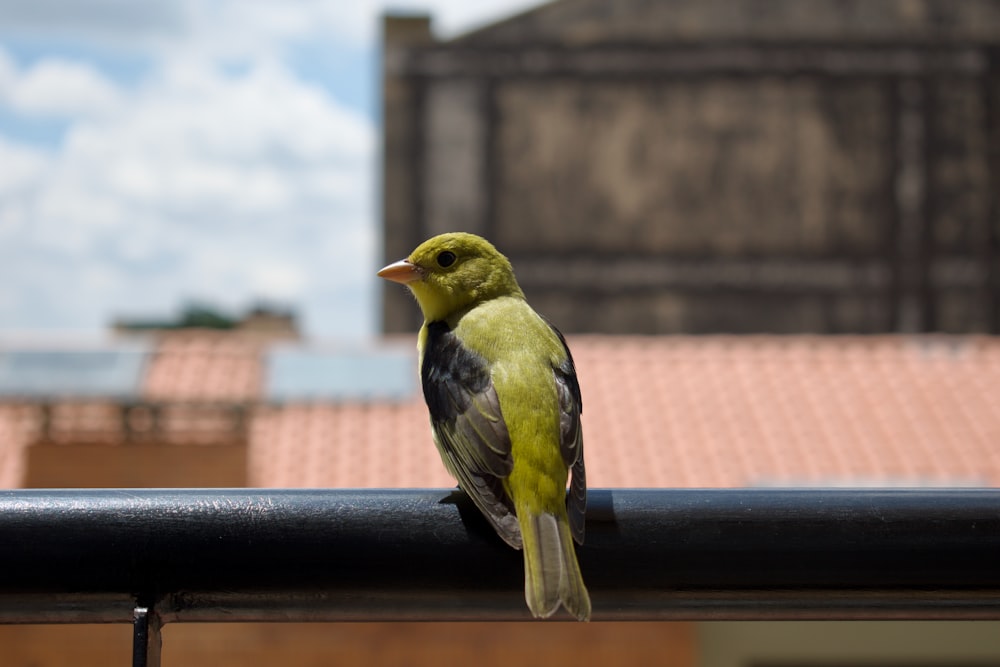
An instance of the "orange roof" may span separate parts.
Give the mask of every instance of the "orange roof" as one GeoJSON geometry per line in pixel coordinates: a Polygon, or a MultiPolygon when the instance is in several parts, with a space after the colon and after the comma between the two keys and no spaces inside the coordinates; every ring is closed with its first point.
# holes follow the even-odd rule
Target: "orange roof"
{"type": "Polygon", "coordinates": [[[572,340],[584,394],[588,477],[594,486],[630,486],[723,487],[765,484],[1000,484],[1000,341],[984,338],[816,337],[680,337],[676,338],[597,338],[572,340]]]}
{"type": "Polygon", "coordinates": [[[253,400],[259,397],[261,389],[261,370],[260,355],[263,342],[260,337],[243,335],[236,332],[201,330],[182,330],[158,336],[155,351],[149,363],[143,386],[143,397],[156,401],[213,402],[224,401],[235,402],[253,400]]]}
{"type": "Polygon", "coordinates": [[[37,427],[34,408],[26,405],[20,405],[0,404],[0,488],[13,488],[18,486],[24,477],[26,460],[25,450],[32,438],[37,427]]]}
{"type": "MultiPolygon", "coordinates": [[[[726,487],[767,484],[1000,485],[1000,337],[919,337],[721,336],[699,337],[573,336],[568,339],[577,364],[584,402],[583,422],[590,487],[726,487]]],[[[149,399],[188,402],[249,401],[254,404],[249,431],[250,485],[270,487],[432,487],[453,485],[432,444],[426,410],[419,395],[403,401],[264,403],[263,343],[232,334],[169,335],[160,342],[147,370],[143,393],[149,399]]],[[[24,415],[12,406],[0,406],[0,486],[18,479],[26,430],[24,415]]]]}
{"type": "MultiPolygon", "coordinates": [[[[935,337],[614,337],[580,336],[570,338],[584,398],[584,424],[588,482],[593,487],[727,487],[766,484],[973,484],[1000,486],[1000,339],[935,337]]],[[[426,411],[418,395],[409,402],[272,407],[257,413],[251,438],[251,484],[266,486],[390,487],[451,485],[430,439],[426,411]]]]}
{"type": "Polygon", "coordinates": [[[360,403],[293,405],[282,407],[265,407],[256,413],[251,430],[249,452],[249,484],[253,486],[282,487],[391,488],[454,486],[454,482],[444,469],[431,439],[427,412],[420,398],[404,403],[360,403]]]}

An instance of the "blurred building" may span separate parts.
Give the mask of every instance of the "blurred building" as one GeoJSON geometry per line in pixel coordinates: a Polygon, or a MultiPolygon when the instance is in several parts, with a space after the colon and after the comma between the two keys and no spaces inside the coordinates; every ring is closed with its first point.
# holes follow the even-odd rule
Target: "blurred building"
{"type": "Polygon", "coordinates": [[[199,329],[245,332],[271,338],[299,339],[300,334],[296,317],[291,309],[262,304],[255,305],[239,317],[213,307],[194,303],[185,306],[178,316],[164,319],[118,318],[112,323],[112,330],[120,334],[150,333],[199,329]]]}
{"type": "MultiPolygon", "coordinates": [[[[559,0],[452,40],[436,40],[425,17],[388,17],[384,24],[384,237],[386,261],[402,258],[421,240],[441,231],[464,230],[486,235],[511,258],[530,301],[565,331],[616,333],[748,333],[1000,332],[1000,166],[1000,69],[1000,4],[992,0],[617,0],[559,0]]],[[[413,303],[398,287],[384,287],[384,330],[410,331],[418,317],[413,303]]]]}

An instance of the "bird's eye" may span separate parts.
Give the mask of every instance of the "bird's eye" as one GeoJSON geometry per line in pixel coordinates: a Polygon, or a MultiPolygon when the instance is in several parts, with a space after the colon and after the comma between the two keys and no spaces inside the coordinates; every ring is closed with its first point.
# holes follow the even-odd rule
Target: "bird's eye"
{"type": "Polygon", "coordinates": [[[452,265],[456,260],[456,256],[453,252],[449,251],[443,251],[437,255],[436,261],[441,268],[446,268],[452,265]]]}

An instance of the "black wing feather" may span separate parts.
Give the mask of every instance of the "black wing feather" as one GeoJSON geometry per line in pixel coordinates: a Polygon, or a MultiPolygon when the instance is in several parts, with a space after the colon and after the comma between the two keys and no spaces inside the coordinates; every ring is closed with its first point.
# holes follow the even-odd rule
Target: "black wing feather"
{"type": "Polygon", "coordinates": [[[566,502],[570,525],[575,541],[580,544],[584,542],[587,492],[581,420],[582,406],[582,397],[572,356],[564,338],[560,331],[546,320],[559,339],[565,351],[565,360],[553,370],[555,377],[560,407],[560,443],[563,460],[571,470],[571,482],[566,502]]]}
{"type": "Polygon", "coordinates": [[[513,466],[510,439],[486,360],[462,344],[445,322],[428,323],[421,368],[421,383],[436,442],[449,469],[457,477],[459,484],[491,522],[500,536],[512,546],[520,549],[522,541],[512,502],[503,487],[502,479],[509,475],[513,466]]]}

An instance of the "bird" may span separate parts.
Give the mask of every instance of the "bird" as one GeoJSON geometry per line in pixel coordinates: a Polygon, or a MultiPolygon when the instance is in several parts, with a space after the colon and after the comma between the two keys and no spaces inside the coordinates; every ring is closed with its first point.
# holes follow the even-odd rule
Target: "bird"
{"type": "Polygon", "coordinates": [[[463,231],[438,235],[420,244],[407,258],[385,266],[376,275],[409,288],[425,318],[418,335],[420,383],[430,416],[433,439],[446,468],[508,546],[523,550],[526,605],[535,618],[548,618],[562,606],[580,621],[590,620],[591,604],[573,544],[583,544],[587,493],[581,420],[582,400],[574,362],[563,334],[528,304],[509,260],[484,238],[463,231]]]}

